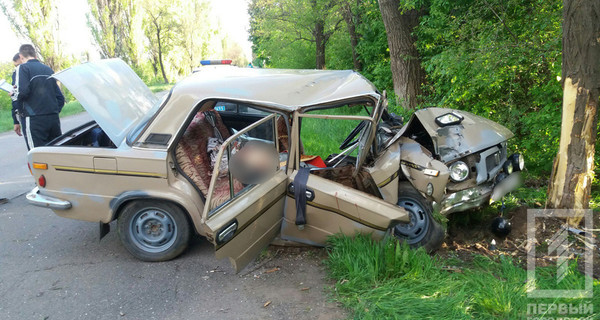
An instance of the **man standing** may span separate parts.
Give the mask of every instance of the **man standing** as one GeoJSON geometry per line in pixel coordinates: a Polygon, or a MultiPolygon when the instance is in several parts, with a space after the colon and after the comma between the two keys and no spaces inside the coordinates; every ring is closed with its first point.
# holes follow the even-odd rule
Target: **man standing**
{"type": "Polygon", "coordinates": [[[13,98],[18,104],[25,119],[26,139],[28,145],[28,149],[45,145],[55,138],[61,135],[59,114],[64,104],[64,97],[57,84],[56,80],[49,78],[54,72],[52,69],[38,61],[34,47],[28,43],[20,47],[19,52],[22,62],[16,72],[16,87],[13,98]]]}
{"type": "MultiPolygon", "coordinates": [[[[12,101],[12,115],[14,126],[14,130],[17,135],[21,136],[26,133],[26,129],[24,123],[24,119],[21,119],[22,112],[16,99],[12,101]]],[[[19,53],[16,53],[13,58],[13,62],[15,69],[12,74],[12,84],[16,89],[16,75],[18,67],[21,63],[21,58],[19,53]]],[[[25,140],[27,144],[27,138],[25,135],[25,140]]],[[[13,96],[13,93],[10,94],[13,96]]]]}

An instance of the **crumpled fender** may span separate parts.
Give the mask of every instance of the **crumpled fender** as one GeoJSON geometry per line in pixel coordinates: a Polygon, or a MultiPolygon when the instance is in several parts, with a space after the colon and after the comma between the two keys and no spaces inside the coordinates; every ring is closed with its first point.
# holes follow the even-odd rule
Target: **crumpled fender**
{"type": "Polygon", "coordinates": [[[400,137],[398,141],[400,143],[401,157],[400,165],[402,172],[409,182],[426,198],[431,198],[438,203],[441,203],[445,193],[445,189],[449,178],[449,168],[442,162],[433,158],[431,152],[426,149],[415,141],[406,137],[400,137]],[[433,192],[431,196],[427,196],[427,187],[430,183],[433,187],[433,192]],[[437,176],[433,175],[429,170],[433,170],[437,171],[437,176]]]}

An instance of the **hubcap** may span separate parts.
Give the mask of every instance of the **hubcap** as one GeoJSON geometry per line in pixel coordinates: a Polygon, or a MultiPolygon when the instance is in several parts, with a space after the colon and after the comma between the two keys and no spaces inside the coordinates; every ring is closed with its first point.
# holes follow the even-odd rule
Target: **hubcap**
{"type": "Polygon", "coordinates": [[[399,200],[398,205],[402,207],[408,211],[410,218],[410,222],[406,224],[402,223],[395,226],[394,231],[396,235],[406,239],[409,244],[413,244],[421,241],[427,232],[430,224],[429,217],[424,208],[414,201],[409,199],[399,200]]]}
{"type": "Polygon", "coordinates": [[[131,221],[130,227],[131,237],[135,245],[146,252],[154,253],[161,252],[169,248],[175,241],[177,234],[177,230],[173,218],[169,213],[159,209],[143,209],[135,215],[131,221]]]}

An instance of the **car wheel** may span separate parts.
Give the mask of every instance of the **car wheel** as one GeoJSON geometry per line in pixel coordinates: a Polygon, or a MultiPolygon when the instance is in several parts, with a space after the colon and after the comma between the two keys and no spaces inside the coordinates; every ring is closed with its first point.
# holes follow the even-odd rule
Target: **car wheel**
{"type": "Polygon", "coordinates": [[[399,186],[399,193],[397,205],[407,210],[410,217],[410,222],[405,224],[401,223],[395,226],[393,230],[395,236],[399,239],[406,242],[413,248],[422,247],[429,252],[434,252],[440,247],[445,237],[445,233],[441,225],[433,219],[432,212],[432,205],[409,183],[401,183],[399,186]]]}
{"type": "Polygon", "coordinates": [[[118,219],[118,231],[121,241],[124,246],[132,255],[141,260],[146,261],[166,261],[174,258],[179,255],[187,248],[190,236],[190,230],[188,222],[184,212],[177,206],[167,202],[148,200],[130,202],[123,210],[118,219]]]}

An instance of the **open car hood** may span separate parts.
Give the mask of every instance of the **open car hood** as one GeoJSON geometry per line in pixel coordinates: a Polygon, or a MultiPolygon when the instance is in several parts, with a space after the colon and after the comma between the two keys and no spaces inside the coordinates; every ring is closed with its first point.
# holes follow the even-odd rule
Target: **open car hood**
{"type": "Polygon", "coordinates": [[[126,63],[119,59],[108,59],[95,62],[90,62],[66,69],[52,76],[63,83],[104,131],[116,146],[120,145],[133,127],[151,111],[156,104],[158,99],[148,88],[137,75],[126,63]]]}
{"type": "MultiPolygon", "coordinates": [[[[416,111],[406,127],[414,126],[415,117],[420,123],[432,140],[435,151],[439,156],[441,161],[448,162],[485,149],[510,139],[514,134],[504,126],[492,121],[465,111],[442,108],[428,108],[416,111]],[[461,122],[457,124],[444,126],[437,123],[435,119],[449,113],[453,113],[463,118],[461,122]]],[[[410,132],[410,129],[405,132],[410,132]]]]}

